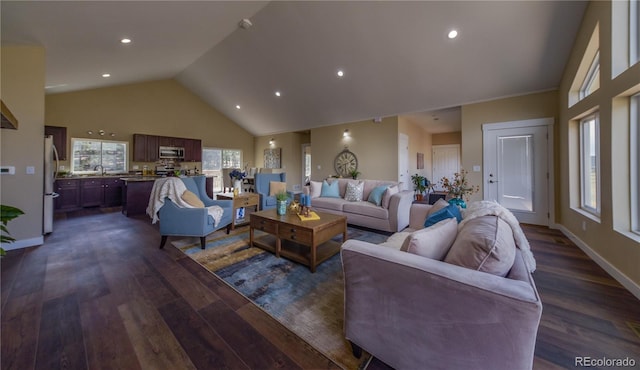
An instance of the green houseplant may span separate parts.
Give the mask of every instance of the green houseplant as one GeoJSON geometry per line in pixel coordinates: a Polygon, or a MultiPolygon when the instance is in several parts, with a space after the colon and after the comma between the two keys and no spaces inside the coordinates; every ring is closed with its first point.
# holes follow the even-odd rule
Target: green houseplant
{"type": "Polygon", "coordinates": [[[353,170],[348,174],[353,178],[351,179],[357,179],[358,177],[361,173],[361,172],[355,169],[353,170]]]}
{"type": "Polygon", "coordinates": [[[287,207],[288,194],[284,191],[280,191],[275,195],[277,203],[277,214],[279,215],[283,215],[286,213],[287,207]]]}
{"type": "MultiPolygon", "coordinates": [[[[7,228],[7,223],[25,213],[23,211],[15,207],[6,205],[0,205],[0,228],[1,232],[0,237],[0,242],[9,244],[15,241],[15,238],[11,237],[7,228]]],[[[0,246],[0,256],[5,256],[5,250],[0,246]]]]}
{"type": "Polygon", "coordinates": [[[423,176],[416,173],[416,174],[411,177],[412,182],[414,186],[414,190],[416,194],[416,200],[421,201],[423,197],[423,193],[424,193],[427,187],[427,181],[426,177],[423,176]]]}

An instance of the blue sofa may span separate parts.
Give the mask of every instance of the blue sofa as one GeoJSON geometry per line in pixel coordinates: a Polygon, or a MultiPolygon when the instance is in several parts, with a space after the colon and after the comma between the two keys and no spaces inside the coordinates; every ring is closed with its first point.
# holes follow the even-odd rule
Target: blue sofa
{"type": "Polygon", "coordinates": [[[187,189],[197,195],[206,207],[214,205],[217,205],[223,208],[223,214],[221,219],[217,226],[214,226],[214,220],[208,213],[206,208],[181,208],[174,203],[168,198],[166,198],[164,204],[159,211],[161,241],[160,248],[162,249],[169,235],[176,236],[191,236],[200,237],[201,243],[201,248],[205,249],[207,235],[226,226],[228,234],[229,232],[232,220],[233,210],[233,200],[213,200],[207,195],[205,186],[206,180],[206,176],[197,176],[195,177],[187,177],[181,178],[187,189]]]}

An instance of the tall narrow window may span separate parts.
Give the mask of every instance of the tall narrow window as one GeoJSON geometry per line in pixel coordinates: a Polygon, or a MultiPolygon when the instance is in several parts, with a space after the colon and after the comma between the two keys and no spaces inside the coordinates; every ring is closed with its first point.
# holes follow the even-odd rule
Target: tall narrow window
{"type": "Polygon", "coordinates": [[[592,214],[600,216],[600,175],[599,152],[599,117],[597,113],[581,120],[580,125],[580,148],[581,190],[581,208],[592,214]]]}
{"type": "Polygon", "coordinates": [[[591,64],[588,72],[582,85],[580,89],[580,99],[584,98],[592,93],[600,87],[600,80],[599,57],[599,52],[597,52],[591,64]]]}
{"type": "Polygon", "coordinates": [[[632,230],[635,232],[640,234],[640,164],[640,94],[636,94],[630,98],[630,125],[631,141],[630,145],[631,153],[630,163],[631,167],[631,194],[632,230]]]}

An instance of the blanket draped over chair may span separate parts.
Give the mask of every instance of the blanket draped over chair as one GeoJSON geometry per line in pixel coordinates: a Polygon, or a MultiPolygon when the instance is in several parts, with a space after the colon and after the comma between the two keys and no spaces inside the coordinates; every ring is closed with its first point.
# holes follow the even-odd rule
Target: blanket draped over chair
{"type": "MultiPolygon", "coordinates": [[[[183,181],[177,177],[167,177],[155,180],[150,196],[148,205],[146,212],[152,219],[152,223],[155,224],[159,219],[158,212],[165,202],[165,198],[169,198],[173,202],[180,207],[185,208],[196,208],[182,199],[182,196],[187,189],[183,181]]],[[[217,226],[222,217],[223,211],[222,207],[215,205],[207,207],[206,206],[208,214],[214,219],[214,226],[217,226]]]]}
{"type": "Polygon", "coordinates": [[[463,210],[463,219],[458,226],[458,230],[460,230],[466,222],[474,218],[489,215],[496,216],[506,222],[511,228],[514,235],[515,244],[522,253],[529,272],[534,272],[536,268],[536,261],[531,251],[529,243],[518,221],[511,212],[495,201],[484,201],[471,202],[468,208],[463,210]]]}

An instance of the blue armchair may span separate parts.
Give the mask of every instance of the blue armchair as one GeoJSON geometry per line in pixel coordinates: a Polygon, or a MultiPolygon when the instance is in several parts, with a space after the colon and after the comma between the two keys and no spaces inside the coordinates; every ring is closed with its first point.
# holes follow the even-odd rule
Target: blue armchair
{"type": "Polygon", "coordinates": [[[207,235],[226,226],[228,234],[229,232],[232,220],[233,208],[233,201],[229,200],[213,200],[207,194],[205,189],[206,177],[203,176],[181,178],[187,189],[197,195],[206,207],[214,205],[217,205],[223,208],[223,214],[221,219],[217,226],[214,226],[214,220],[208,213],[206,208],[183,208],[179,207],[168,198],[166,198],[164,204],[159,210],[160,230],[161,238],[160,249],[162,249],[169,235],[176,236],[195,236],[200,237],[201,244],[201,248],[205,249],[207,235]]]}
{"type": "Polygon", "coordinates": [[[255,176],[255,191],[259,194],[260,200],[260,209],[262,210],[271,209],[276,207],[276,200],[275,196],[269,196],[270,190],[270,181],[281,182],[286,182],[286,173],[256,173],[255,176]]]}

